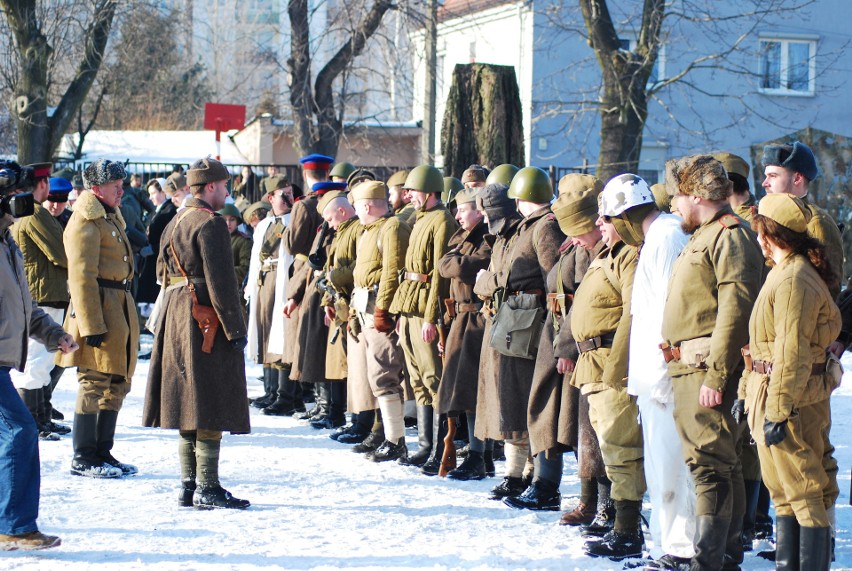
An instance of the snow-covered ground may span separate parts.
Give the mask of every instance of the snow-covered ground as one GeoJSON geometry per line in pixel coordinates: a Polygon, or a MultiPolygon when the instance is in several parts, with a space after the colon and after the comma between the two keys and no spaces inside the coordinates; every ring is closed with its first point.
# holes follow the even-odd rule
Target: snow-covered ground
{"type": "MultiPolygon", "coordinates": [[[[200,511],[176,506],[179,473],[176,432],[140,427],[148,363],[143,360],[133,380],[133,388],[121,414],[114,453],[119,459],[139,465],[140,475],[128,479],[97,481],[68,475],[72,450],[70,437],[41,444],[42,472],[40,528],[63,537],[62,547],[29,554],[22,552],[0,553],[0,570],[212,570],[428,568],[433,569],[621,569],[623,564],[584,557],[578,529],[557,526],[559,512],[516,511],[486,498],[488,490],[499,481],[502,463],[498,463],[498,477],[477,482],[460,482],[423,476],[415,469],[392,464],[374,464],[328,438],[328,431],[317,431],[291,418],[265,417],[252,408],[252,434],[224,437],[220,473],[223,484],[237,496],[251,500],[253,506],[245,511],[200,511]]],[[[833,396],[834,423],[832,433],[840,466],[840,496],[837,506],[837,569],[852,568],[850,485],[852,414],[852,374],[833,396]]],[[[55,392],[55,405],[71,419],[76,388],[73,373],[68,371],[55,392]]],[[[563,508],[573,507],[579,490],[574,461],[568,456],[562,486],[563,508]]],[[[770,570],[774,565],[756,557],[756,550],[747,554],[744,569],[770,570]]],[[[261,393],[258,366],[247,366],[250,396],[261,393]]],[[[852,371],[852,356],[846,354],[845,367],[852,371]]],[[[409,442],[412,447],[417,435],[409,430],[409,442]]]]}

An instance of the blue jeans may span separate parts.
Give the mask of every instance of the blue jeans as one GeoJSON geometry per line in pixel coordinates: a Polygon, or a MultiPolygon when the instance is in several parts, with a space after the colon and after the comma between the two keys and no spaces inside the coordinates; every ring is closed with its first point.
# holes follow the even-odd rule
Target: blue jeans
{"type": "Polygon", "coordinates": [[[37,530],[36,520],[38,515],[40,482],[40,469],[38,445],[38,431],[34,420],[13,386],[10,377],[10,367],[0,367],[0,534],[17,535],[37,530]]]}

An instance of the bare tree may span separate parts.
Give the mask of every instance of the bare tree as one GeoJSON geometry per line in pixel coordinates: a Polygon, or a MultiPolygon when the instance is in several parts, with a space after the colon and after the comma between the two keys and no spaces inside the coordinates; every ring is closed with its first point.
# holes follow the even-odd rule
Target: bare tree
{"type": "MultiPolygon", "coordinates": [[[[600,143],[597,168],[598,176],[605,180],[619,172],[637,171],[651,102],[658,106],[671,128],[668,133],[673,137],[701,138],[712,147],[715,135],[747,124],[746,119],[758,119],[768,124],[778,124],[778,103],[763,100],[757,106],[751,96],[759,86],[753,63],[760,54],[752,41],[774,16],[804,13],[815,0],[744,0],[734,3],[705,0],[641,0],[618,4],[604,0],[557,1],[545,9],[550,25],[559,31],[544,40],[554,46],[578,35],[586,40],[599,72],[600,84],[565,81],[565,77],[588,69],[586,61],[571,61],[572,70],[563,70],[562,82],[572,86],[553,100],[539,101],[539,112],[534,121],[559,116],[567,119],[560,133],[570,132],[575,141],[592,134],[581,132],[597,124],[600,143]],[[692,100],[716,101],[715,113],[708,118],[692,106],[692,100]],[[671,50],[665,76],[655,73],[661,52],[671,50]],[[583,118],[594,112],[599,120],[596,124],[583,118]],[[722,75],[730,79],[723,82],[717,80],[722,75]],[[583,19],[576,18],[578,9],[583,19]],[[695,113],[683,113],[684,108],[695,113]]],[[[841,51],[820,54],[822,69],[835,65],[842,56],[841,51]]],[[[839,87],[827,85],[821,78],[821,86],[827,90],[839,87]]]]}
{"type": "Polygon", "coordinates": [[[377,31],[385,14],[395,6],[388,0],[374,0],[364,12],[352,11],[350,21],[353,25],[345,36],[343,43],[320,69],[316,76],[316,81],[312,81],[313,55],[311,51],[310,16],[307,0],[289,0],[288,11],[291,27],[290,55],[287,61],[287,68],[289,73],[290,101],[295,134],[294,142],[300,154],[317,153],[335,155],[342,135],[345,106],[335,99],[335,82],[345,74],[355,58],[363,52],[371,36],[377,31]]]}
{"type": "Polygon", "coordinates": [[[83,2],[71,2],[74,6],[49,6],[50,10],[68,14],[71,7],[75,12],[75,18],[84,12],[87,17],[77,29],[70,20],[59,24],[57,18],[45,18],[46,7],[35,0],[0,0],[0,5],[13,38],[13,49],[7,54],[13,70],[6,78],[13,80],[14,110],[18,137],[18,159],[25,163],[49,161],[59,145],[62,137],[71,125],[91,88],[102,62],[117,4],[117,0],[96,0],[84,8],[83,2]],[[79,32],[75,40],[83,50],[67,83],[54,82],[62,73],[53,74],[55,64],[73,52],[58,45],[69,40],[68,36],[79,32]],[[52,113],[48,112],[55,90],[57,103],[52,113]]]}

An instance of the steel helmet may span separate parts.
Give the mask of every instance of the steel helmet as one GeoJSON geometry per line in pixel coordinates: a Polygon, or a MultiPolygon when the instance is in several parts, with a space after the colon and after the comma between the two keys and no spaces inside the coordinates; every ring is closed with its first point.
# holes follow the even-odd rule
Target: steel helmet
{"type": "Polygon", "coordinates": [[[512,181],[508,193],[509,198],[522,200],[535,203],[549,203],[553,198],[553,186],[549,175],[543,170],[537,167],[525,167],[517,172],[512,181]]]}
{"type": "Polygon", "coordinates": [[[430,165],[421,165],[412,169],[405,181],[404,188],[411,190],[427,193],[441,194],[444,190],[443,174],[436,168],[430,165]]]}
{"type": "Polygon", "coordinates": [[[454,177],[444,177],[443,180],[444,189],[442,194],[441,199],[444,204],[449,206],[455,199],[456,194],[460,191],[464,189],[463,183],[458,179],[454,177]]]}
{"type": "Polygon", "coordinates": [[[603,216],[618,217],[628,209],[638,206],[655,202],[654,195],[646,181],[637,175],[626,173],[612,178],[605,186],[599,197],[599,213],[603,216]]]}
{"type": "Polygon", "coordinates": [[[487,177],[486,180],[486,185],[495,184],[504,184],[509,187],[516,173],[520,170],[517,166],[510,164],[501,164],[493,169],[487,177]]]}
{"type": "Polygon", "coordinates": [[[345,180],[357,169],[353,164],[344,161],[336,164],[331,170],[328,177],[337,177],[341,178],[345,180]]]}

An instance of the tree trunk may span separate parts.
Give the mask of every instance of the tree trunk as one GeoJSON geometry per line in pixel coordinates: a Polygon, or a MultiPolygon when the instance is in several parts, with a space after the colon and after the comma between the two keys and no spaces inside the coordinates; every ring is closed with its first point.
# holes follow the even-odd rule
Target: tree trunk
{"type": "Polygon", "coordinates": [[[637,171],[641,152],[643,131],[647,116],[647,106],[649,95],[647,83],[656,61],[660,42],[659,35],[665,11],[665,0],[644,0],[642,21],[635,50],[630,51],[622,48],[605,0],[579,0],[590,42],[602,72],[602,94],[600,104],[601,125],[600,130],[600,148],[596,175],[604,183],[617,174],[637,171]]]}
{"type": "Polygon", "coordinates": [[[442,125],[441,140],[445,175],[458,177],[472,164],[480,164],[492,167],[507,163],[522,167],[525,163],[522,112],[518,85],[513,67],[487,64],[457,64],[454,70],[452,85],[449,92],[442,125]]]}

